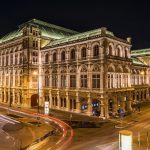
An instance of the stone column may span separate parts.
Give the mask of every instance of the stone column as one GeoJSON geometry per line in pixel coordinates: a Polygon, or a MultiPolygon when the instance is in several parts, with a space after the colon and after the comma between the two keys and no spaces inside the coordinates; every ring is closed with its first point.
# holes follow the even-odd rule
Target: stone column
{"type": "Polygon", "coordinates": [[[68,92],[66,94],[66,110],[69,111],[70,111],[70,102],[68,92]]]}
{"type": "Polygon", "coordinates": [[[51,81],[49,81],[50,83],[49,85],[51,89],[52,87],[52,74],[50,72],[49,80],[51,81]]]}
{"type": "MultiPolygon", "coordinates": [[[[104,106],[100,108],[103,109],[104,117],[102,118],[106,117],[104,118],[109,118],[109,114],[108,105],[108,97],[105,95],[103,103],[105,104],[101,106],[104,106]]],[[[101,117],[103,115],[102,113],[101,117]]],[[[102,110],[101,109],[101,111],[102,111],[102,110]]]]}
{"type": "Polygon", "coordinates": [[[53,104],[52,100],[53,102],[52,98],[52,94],[50,89],[49,91],[49,108],[52,108],[52,102],[53,104]]]}
{"type": "Polygon", "coordinates": [[[120,96],[121,100],[121,107],[125,113],[125,100],[123,95],[121,98],[120,96]]]}
{"type": "Polygon", "coordinates": [[[6,104],[6,87],[4,90],[4,101],[6,104]]]}
{"type": "Polygon", "coordinates": [[[130,81],[131,77],[130,73],[128,73],[128,85],[126,86],[131,87],[131,79],[130,81]]]}
{"type": "MultiPolygon", "coordinates": [[[[109,82],[109,87],[112,88],[112,86],[110,85],[112,85],[111,81],[112,83],[111,77],[111,73],[108,75],[110,75],[109,82]]],[[[108,76],[107,78],[107,83],[108,81],[108,76]]]]}
{"type": "Polygon", "coordinates": [[[92,89],[92,73],[89,69],[88,76],[88,88],[91,89],[92,89]]]}
{"type": "Polygon", "coordinates": [[[92,115],[92,102],[91,97],[92,96],[88,95],[88,106],[87,113],[89,116],[92,115]]]}
{"type": "Polygon", "coordinates": [[[76,93],[76,112],[79,113],[81,112],[81,108],[80,107],[82,106],[80,106],[79,93],[76,93]]]}
{"type": "Polygon", "coordinates": [[[104,85],[103,84],[104,75],[103,72],[103,66],[101,66],[100,79],[100,90],[103,90],[104,85]]]}
{"type": "Polygon", "coordinates": [[[146,100],[149,100],[149,92],[147,87],[146,92],[146,100]]]}
{"type": "Polygon", "coordinates": [[[79,67],[77,67],[76,82],[76,87],[77,89],[80,88],[80,76],[79,67]]]}
{"type": "Polygon", "coordinates": [[[66,88],[69,89],[70,85],[70,77],[69,68],[67,67],[66,80],[66,88]]]}
{"type": "Polygon", "coordinates": [[[61,86],[61,78],[60,71],[58,71],[58,79],[57,88],[59,89],[61,86]]]}
{"type": "Polygon", "coordinates": [[[60,101],[60,93],[61,92],[57,91],[57,100],[58,104],[57,108],[60,109],[61,108],[60,101]]]}
{"type": "MultiPolygon", "coordinates": [[[[15,103],[15,90],[12,90],[13,97],[12,98],[12,105],[16,104],[15,103]]],[[[17,104],[20,105],[20,102],[17,104]]]]}
{"type": "Polygon", "coordinates": [[[127,111],[131,112],[132,110],[132,105],[131,107],[132,101],[132,96],[131,92],[127,95],[129,95],[127,101],[127,111]]]}
{"type": "Polygon", "coordinates": [[[104,118],[104,104],[102,99],[101,101],[100,108],[101,106],[100,111],[101,111],[100,114],[100,118],[104,118]]]}
{"type": "Polygon", "coordinates": [[[117,97],[115,95],[113,98],[113,112],[114,114],[117,113],[118,106],[117,101],[117,97]]]}

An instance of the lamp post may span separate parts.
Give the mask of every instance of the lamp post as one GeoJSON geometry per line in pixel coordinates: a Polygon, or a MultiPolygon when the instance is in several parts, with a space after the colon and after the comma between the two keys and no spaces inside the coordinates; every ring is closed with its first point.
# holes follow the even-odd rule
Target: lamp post
{"type": "Polygon", "coordinates": [[[37,76],[38,85],[38,89],[37,100],[38,105],[37,110],[38,114],[39,112],[39,82],[38,73],[39,72],[35,71],[34,70],[33,75],[37,76]]]}

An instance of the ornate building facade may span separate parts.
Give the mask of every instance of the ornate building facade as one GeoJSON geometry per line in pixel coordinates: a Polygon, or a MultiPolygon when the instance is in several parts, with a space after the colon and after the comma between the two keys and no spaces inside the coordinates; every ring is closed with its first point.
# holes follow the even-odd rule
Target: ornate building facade
{"type": "Polygon", "coordinates": [[[131,41],[130,37],[125,40],[117,37],[111,32],[104,28],[97,29],[81,33],[68,29],[44,22],[39,20],[33,19],[19,26],[19,29],[5,36],[0,39],[0,103],[6,103],[11,106],[21,105],[23,107],[34,107],[38,105],[37,99],[39,98],[39,105],[44,106],[44,101],[49,101],[50,105],[50,108],[79,113],[84,113],[89,115],[96,114],[107,118],[111,115],[114,115],[120,106],[126,113],[132,111],[132,107],[135,103],[149,100],[150,89],[149,91],[150,77],[149,65],[136,56],[131,55],[131,41]]]}

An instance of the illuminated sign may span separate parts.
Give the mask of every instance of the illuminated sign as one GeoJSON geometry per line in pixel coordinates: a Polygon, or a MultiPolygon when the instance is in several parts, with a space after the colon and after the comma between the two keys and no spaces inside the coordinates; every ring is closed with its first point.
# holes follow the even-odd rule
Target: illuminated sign
{"type": "Polygon", "coordinates": [[[45,105],[44,110],[46,111],[44,111],[47,116],[49,113],[49,102],[47,101],[45,101],[45,105]]]}
{"type": "Polygon", "coordinates": [[[119,132],[119,150],[132,150],[132,132],[127,130],[123,130],[119,132]]]}

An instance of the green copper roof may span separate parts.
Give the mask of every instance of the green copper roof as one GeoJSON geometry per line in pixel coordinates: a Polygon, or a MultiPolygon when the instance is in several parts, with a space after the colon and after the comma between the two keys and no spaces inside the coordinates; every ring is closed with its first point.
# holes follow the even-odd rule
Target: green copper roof
{"type": "Polygon", "coordinates": [[[5,35],[5,36],[0,39],[0,43],[2,43],[10,40],[18,37],[22,35],[22,31],[19,29],[17,30],[16,30],[12,32],[10,32],[10,33],[5,35]]]}
{"type": "Polygon", "coordinates": [[[135,57],[131,57],[131,58],[133,62],[133,64],[141,65],[145,65],[146,67],[146,64],[145,64],[137,58],[135,57]]]}
{"type": "Polygon", "coordinates": [[[33,19],[29,21],[24,24],[28,23],[31,24],[29,23],[36,25],[38,25],[41,31],[41,36],[47,37],[56,39],[60,39],[63,38],[79,33],[77,32],[73,30],[72,30],[62,27],[52,24],[36,19],[33,19]]]}
{"type": "Polygon", "coordinates": [[[2,43],[13,39],[18,37],[22,35],[22,30],[21,30],[22,28],[21,27],[27,24],[37,25],[39,28],[41,32],[41,36],[55,39],[59,39],[63,38],[76,34],[78,34],[78,32],[62,27],[51,24],[40,20],[34,19],[31,20],[19,26],[20,27],[19,29],[12,32],[6,35],[0,39],[0,43],[2,43]]]}
{"type": "Polygon", "coordinates": [[[133,50],[131,52],[131,56],[137,56],[150,55],[150,48],[145,49],[133,50]]]}
{"type": "MultiPolygon", "coordinates": [[[[77,34],[69,37],[60,39],[61,40],[56,40],[52,42],[47,45],[49,47],[51,47],[61,44],[74,41],[77,40],[79,40],[87,38],[94,36],[102,35],[101,34],[101,29],[97,29],[93,30],[77,34]]],[[[106,34],[113,36],[115,35],[111,32],[109,31],[108,31],[106,31],[106,34]]]]}

